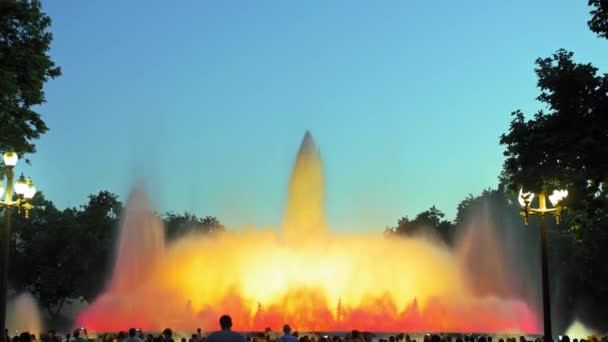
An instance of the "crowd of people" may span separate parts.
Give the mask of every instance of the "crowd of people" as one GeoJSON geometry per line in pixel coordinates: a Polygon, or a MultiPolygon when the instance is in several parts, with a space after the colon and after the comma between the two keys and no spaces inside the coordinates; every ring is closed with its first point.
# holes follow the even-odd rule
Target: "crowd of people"
{"type": "MultiPolygon", "coordinates": [[[[219,342],[373,342],[418,342],[409,335],[401,333],[383,338],[377,338],[374,333],[354,330],[347,334],[334,334],[330,335],[306,333],[301,336],[287,324],[283,325],[282,334],[275,336],[268,327],[265,332],[243,334],[232,331],[232,320],[230,316],[224,315],[219,318],[220,330],[207,335],[203,334],[200,328],[188,337],[177,337],[170,328],[164,329],[161,334],[155,335],[150,333],[146,334],[140,329],[134,328],[116,333],[107,333],[97,334],[93,339],[88,333],[85,327],[81,327],[63,336],[53,330],[40,334],[39,339],[35,335],[28,332],[17,332],[13,337],[9,336],[9,331],[5,330],[5,342],[65,342],[179,342],[219,342]]],[[[540,336],[529,341],[525,336],[502,338],[496,338],[492,336],[473,334],[425,334],[422,338],[422,342],[545,342],[540,336]]],[[[608,342],[608,336],[599,337],[592,336],[582,339],[572,338],[565,336],[560,336],[558,342],[608,342]]]]}

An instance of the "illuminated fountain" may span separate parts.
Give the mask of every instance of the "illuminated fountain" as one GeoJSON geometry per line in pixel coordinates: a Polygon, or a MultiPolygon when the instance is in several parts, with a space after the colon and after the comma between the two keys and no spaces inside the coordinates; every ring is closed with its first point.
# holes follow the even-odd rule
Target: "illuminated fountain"
{"type": "Polygon", "coordinates": [[[236,330],[246,331],[262,330],[266,327],[278,328],[287,322],[300,331],[342,331],[354,329],[376,331],[399,331],[538,332],[536,313],[524,302],[503,294],[481,293],[470,286],[470,275],[462,271],[472,243],[462,243],[463,249],[455,253],[427,239],[385,238],[381,233],[365,234],[338,234],[327,229],[324,213],[324,186],[321,158],[310,134],[306,133],[299,151],[290,182],[286,213],[281,229],[248,229],[208,235],[194,233],[181,238],[165,248],[159,220],[147,206],[143,192],[138,191],[127,204],[122,224],[114,276],[106,291],[78,317],[78,324],[97,331],[114,331],[138,326],[150,331],[159,331],[166,327],[191,331],[198,326],[208,330],[216,329],[218,316],[225,313],[232,315],[236,330]]]}

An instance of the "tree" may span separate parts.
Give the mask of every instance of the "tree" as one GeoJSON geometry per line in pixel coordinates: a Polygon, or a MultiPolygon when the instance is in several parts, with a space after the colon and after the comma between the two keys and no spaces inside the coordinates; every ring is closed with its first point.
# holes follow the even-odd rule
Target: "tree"
{"type": "Polygon", "coordinates": [[[77,299],[92,301],[103,288],[108,277],[110,270],[118,217],[122,206],[116,195],[103,190],[95,195],[89,195],[89,202],[79,208],[70,208],[60,211],[39,192],[33,199],[37,209],[32,211],[29,221],[17,216],[14,220],[14,232],[12,237],[11,280],[12,287],[19,291],[29,291],[36,295],[41,306],[53,317],[59,313],[66,302],[77,299]]]}
{"type": "Polygon", "coordinates": [[[78,249],[80,240],[74,233],[76,226],[75,217],[70,210],[62,212],[57,209],[51,201],[46,200],[42,193],[37,193],[33,201],[37,208],[31,212],[29,221],[19,216],[14,219],[14,229],[11,241],[11,265],[10,280],[13,288],[19,291],[29,291],[37,296],[40,304],[45,309],[53,316],[59,312],[67,299],[76,297],[77,291],[78,273],[83,271],[80,263],[82,250],[78,249]]]}
{"type": "Polygon", "coordinates": [[[40,0],[5,0],[0,2],[0,95],[0,139],[0,151],[12,150],[20,154],[31,153],[35,152],[35,144],[31,141],[38,139],[48,128],[37,112],[32,109],[46,101],[43,86],[48,79],[57,77],[62,73],[51,59],[48,53],[53,36],[47,30],[51,23],[50,18],[42,12],[40,0]]]}
{"type": "Polygon", "coordinates": [[[560,50],[551,57],[537,60],[536,73],[538,77],[538,85],[541,90],[538,100],[547,105],[547,111],[539,111],[531,120],[526,120],[522,111],[516,111],[508,133],[501,136],[500,143],[506,146],[505,152],[504,177],[509,187],[514,190],[521,186],[534,192],[547,191],[558,187],[571,189],[568,203],[572,209],[584,210],[585,216],[591,217],[597,209],[606,206],[606,187],[608,179],[608,159],[601,157],[608,155],[608,74],[598,75],[597,69],[590,64],[579,64],[572,60],[573,54],[564,50],[560,50]]]}
{"type": "MultiPolygon", "coordinates": [[[[558,227],[548,229],[550,234],[557,229],[561,231],[559,244],[549,240],[551,247],[567,254],[571,261],[570,267],[561,266],[557,269],[568,269],[569,277],[565,282],[577,285],[577,289],[569,292],[570,304],[586,302],[590,305],[569,308],[592,324],[608,320],[608,314],[594,309],[608,305],[608,266],[605,262],[604,251],[608,241],[608,184],[608,130],[608,74],[599,74],[598,69],[591,65],[573,62],[573,52],[559,50],[549,58],[540,58],[536,61],[538,82],[541,92],[537,99],[546,105],[546,109],[538,112],[530,120],[526,120],[522,111],[516,111],[508,133],[502,135],[500,141],[505,147],[504,154],[506,158],[502,177],[509,189],[516,192],[520,187],[537,192],[563,188],[568,189],[569,195],[564,204],[568,207],[566,221],[558,227]]],[[[598,3],[605,9],[605,2],[598,3]]]]}
{"type": "Polygon", "coordinates": [[[95,195],[89,195],[89,201],[76,212],[77,226],[78,230],[74,232],[75,238],[78,242],[78,249],[82,254],[77,262],[82,268],[83,275],[86,271],[86,277],[79,277],[77,295],[90,303],[104,287],[111,271],[115,241],[118,235],[117,230],[119,222],[119,217],[123,207],[116,194],[106,191],[101,191],[95,195]],[[96,270],[92,272],[86,270],[96,270]]]}
{"type": "Polygon", "coordinates": [[[174,212],[170,211],[163,216],[163,220],[165,225],[167,240],[173,240],[191,232],[209,233],[214,232],[223,231],[224,227],[217,218],[211,216],[207,216],[203,218],[200,218],[193,214],[186,211],[182,214],[178,214],[174,212]]]}
{"type": "Polygon", "coordinates": [[[431,208],[418,214],[413,220],[410,219],[406,216],[398,220],[397,227],[395,227],[393,231],[398,235],[403,236],[413,236],[429,234],[433,236],[438,236],[446,243],[451,243],[452,237],[452,230],[453,226],[451,222],[443,219],[445,214],[433,205],[431,208]]]}
{"type": "Polygon", "coordinates": [[[588,21],[589,28],[600,37],[608,39],[608,0],[589,0],[588,5],[593,7],[590,13],[592,18],[588,21]]]}

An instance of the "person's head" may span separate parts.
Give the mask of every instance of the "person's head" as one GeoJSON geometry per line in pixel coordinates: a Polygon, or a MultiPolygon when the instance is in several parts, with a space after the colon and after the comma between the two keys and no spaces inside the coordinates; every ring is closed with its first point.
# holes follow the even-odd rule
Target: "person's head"
{"type": "Polygon", "coordinates": [[[562,342],[570,342],[570,339],[568,335],[563,335],[561,341],[562,342]]]}
{"type": "Polygon", "coordinates": [[[396,338],[395,340],[395,336],[390,336],[389,339],[390,342],[395,342],[396,338]]]}
{"type": "Polygon", "coordinates": [[[282,331],[286,334],[290,334],[291,332],[291,327],[287,324],[286,323],[283,327],[282,331]]]}
{"type": "Polygon", "coordinates": [[[230,316],[228,315],[222,315],[219,320],[219,323],[222,330],[230,330],[232,327],[232,320],[230,316]]]}
{"type": "Polygon", "coordinates": [[[430,339],[431,342],[441,342],[441,340],[440,336],[439,336],[435,334],[433,334],[430,339]]]}
{"type": "Polygon", "coordinates": [[[202,331],[202,330],[200,327],[196,329],[197,333],[200,335],[202,331]]]}
{"type": "Polygon", "coordinates": [[[31,335],[27,332],[22,332],[19,336],[19,341],[22,342],[28,342],[32,341],[31,335]]]}
{"type": "Polygon", "coordinates": [[[162,333],[165,338],[167,339],[171,339],[172,335],[172,330],[169,328],[165,328],[167,329],[164,329],[162,333]]]}
{"type": "Polygon", "coordinates": [[[183,336],[181,339],[181,342],[186,342],[186,340],[183,336]]]}
{"type": "Polygon", "coordinates": [[[487,341],[486,337],[482,336],[478,339],[478,342],[487,342],[487,341]]]}
{"type": "Polygon", "coordinates": [[[130,328],[128,334],[129,332],[129,336],[131,337],[135,337],[137,332],[135,328],[130,328]]]}

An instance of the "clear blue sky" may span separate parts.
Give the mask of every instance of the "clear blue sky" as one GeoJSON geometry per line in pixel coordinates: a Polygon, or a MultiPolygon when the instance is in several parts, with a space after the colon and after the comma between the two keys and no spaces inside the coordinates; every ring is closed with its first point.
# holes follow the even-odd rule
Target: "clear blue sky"
{"type": "Polygon", "coordinates": [[[63,69],[63,76],[46,85],[48,103],[39,109],[51,130],[38,142],[38,153],[32,157],[32,166],[20,166],[59,207],[81,205],[89,194],[105,188],[124,197],[135,180],[144,179],[150,187],[157,210],[192,211],[200,215],[214,215],[230,226],[279,224],[282,214],[287,182],[299,143],[306,129],[310,129],[320,148],[326,169],[328,219],[334,229],[347,230],[379,228],[436,204],[452,218],[460,199],[496,185],[503,158],[498,136],[507,130],[511,111],[520,108],[530,113],[538,108],[533,61],[563,47],[574,51],[578,61],[589,61],[608,72],[608,41],[600,40],[587,29],[588,11],[585,0],[441,1],[261,1],[43,0],[44,8],[53,20],[54,41],[51,55],[63,69]]]}

